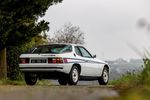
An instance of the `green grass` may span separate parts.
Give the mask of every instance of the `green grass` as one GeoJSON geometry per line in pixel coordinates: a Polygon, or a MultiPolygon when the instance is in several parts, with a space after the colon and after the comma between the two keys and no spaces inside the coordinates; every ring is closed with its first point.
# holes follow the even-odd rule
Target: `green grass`
{"type": "MultiPolygon", "coordinates": [[[[0,85],[26,85],[25,81],[23,80],[15,80],[3,79],[4,80],[0,80],[0,85]]],[[[38,83],[35,85],[42,85],[40,86],[44,85],[42,86],[47,85],[52,85],[50,81],[48,80],[41,80],[36,82],[38,83]]]]}
{"type": "Polygon", "coordinates": [[[36,85],[41,85],[46,86],[44,85],[48,86],[46,85],[52,85],[50,81],[51,80],[39,80],[36,85]]]}
{"type": "Polygon", "coordinates": [[[7,79],[2,79],[4,80],[0,80],[0,85],[25,85],[25,81],[21,80],[14,80],[14,81],[7,79]]]}
{"type": "Polygon", "coordinates": [[[119,92],[120,96],[116,98],[107,98],[103,100],[150,100],[150,61],[149,59],[145,59],[144,62],[144,68],[142,72],[138,74],[128,73],[127,74],[122,76],[122,78],[119,78],[121,79],[111,81],[109,84],[114,85],[114,89],[115,89],[119,92]]]}
{"type": "Polygon", "coordinates": [[[111,81],[109,84],[114,85],[122,85],[129,86],[130,88],[130,86],[145,85],[150,85],[150,60],[149,59],[145,59],[144,62],[144,68],[142,72],[140,73],[135,74],[133,73],[128,73],[122,76],[120,79],[111,81]]]}
{"type": "Polygon", "coordinates": [[[140,74],[136,74],[128,73],[124,75],[119,79],[117,80],[113,80],[108,83],[111,85],[112,85],[119,86],[117,85],[122,86],[127,86],[131,87],[139,84],[140,82],[140,76],[141,78],[140,74]]]}
{"type": "Polygon", "coordinates": [[[126,91],[122,91],[120,99],[123,100],[149,100],[150,98],[150,87],[148,86],[143,86],[141,87],[135,87],[130,89],[126,91]]]}

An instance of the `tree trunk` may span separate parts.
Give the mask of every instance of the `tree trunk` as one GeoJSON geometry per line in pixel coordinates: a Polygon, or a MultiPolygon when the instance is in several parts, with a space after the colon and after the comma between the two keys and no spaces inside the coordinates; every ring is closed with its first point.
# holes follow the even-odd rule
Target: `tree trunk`
{"type": "Polygon", "coordinates": [[[1,50],[0,53],[0,79],[6,79],[7,77],[7,62],[6,58],[7,60],[6,53],[6,48],[5,48],[1,50]]]}

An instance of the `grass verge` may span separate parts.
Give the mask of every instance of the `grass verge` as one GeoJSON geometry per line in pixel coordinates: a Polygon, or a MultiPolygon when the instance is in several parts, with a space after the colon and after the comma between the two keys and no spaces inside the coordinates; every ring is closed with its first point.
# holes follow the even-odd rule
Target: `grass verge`
{"type": "MultiPolygon", "coordinates": [[[[0,80],[0,85],[26,85],[25,81],[23,80],[15,80],[3,79],[4,80],[0,80]]],[[[50,81],[51,80],[41,80],[36,82],[38,83],[35,85],[42,85],[40,86],[44,85],[42,86],[47,85],[45,86],[49,85],[52,85],[50,81]]]]}
{"type": "Polygon", "coordinates": [[[123,75],[121,79],[111,81],[110,84],[113,85],[114,85],[114,89],[115,89],[119,92],[120,96],[116,98],[107,98],[103,100],[150,100],[150,61],[149,59],[145,59],[144,62],[144,68],[142,72],[138,74],[129,73],[125,75],[123,75]]]}
{"type": "Polygon", "coordinates": [[[0,80],[0,85],[25,85],[25,81],[21,80],[11,80],[7,79],[4,79],[0,80]]]}

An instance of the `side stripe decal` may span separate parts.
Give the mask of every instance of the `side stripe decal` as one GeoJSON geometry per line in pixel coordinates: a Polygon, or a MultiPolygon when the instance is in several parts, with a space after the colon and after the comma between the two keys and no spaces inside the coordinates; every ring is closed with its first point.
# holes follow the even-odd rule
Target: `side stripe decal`
{"type": "Polygon", "coordinates": [[[73,58],[63,58],[68,60],[67,64],[68,63],[93,63],[104,64],[106,63],[94,61],[81,59],[73,58]]]}

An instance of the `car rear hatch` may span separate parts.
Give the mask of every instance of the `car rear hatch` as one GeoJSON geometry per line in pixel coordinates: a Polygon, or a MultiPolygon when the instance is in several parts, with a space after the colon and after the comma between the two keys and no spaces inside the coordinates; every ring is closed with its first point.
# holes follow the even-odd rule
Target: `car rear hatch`
{"type": "Polygon", "coordinates": [[[56,64],[63,63],[63,60],[62,55],[65,53],[70,53],[72,51],[72,47],[71,45],[61,44],[53,44],[49,45],[42,45],[37,47],[30,50],[29,51],[27,54],[22,54],[20,57],[20,63],[24,64],[25,63],[29,63],[33,64],[40,63],[44,64],[51,63],[55,64],[56,62],[56,64]]]}

